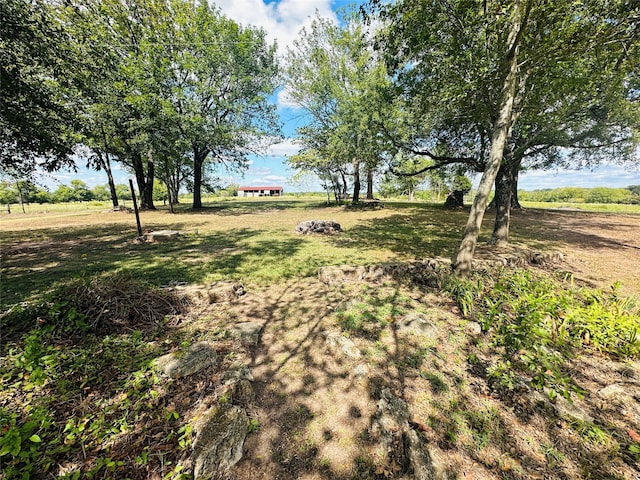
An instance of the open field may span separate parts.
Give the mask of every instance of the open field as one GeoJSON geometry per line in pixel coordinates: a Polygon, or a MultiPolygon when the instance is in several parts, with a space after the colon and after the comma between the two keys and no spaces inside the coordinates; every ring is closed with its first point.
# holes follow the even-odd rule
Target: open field
{"type": "MultiPolygon", "coordinates": [[[[467,216],[467,210],[448,211],[442,207],[415,203],[390,203],[382,210],[353,210],[295,199],[226,200],[198,213],[183,208],[173,216],[165,210],[141,213],[143,228],[153,230],[174,229],[185,233],[180,243],[135,245],[131,242],[136,235],[134,215],[121,212],[105,213],[104,209],[83,205],[67,211],[54,209],[48,213],[15,214],[0,217],[3,265],[2,304],[6,305],[23,300],[56,282],[77,276],[117,270],[127,272],[158,285],[174,282],[208,282],[222,279],[261,282],[292,278],[314,276],[319,266],[341,264],[360,265],[392,260],[403,261],[441,256],[449,257],[455,253],[467,216]],[[335,237],[301,237],[295,233],[295,226],[300,220],[331,219],[341,224],[345,232],[335,237]]],[[[526,210],[514,213],[511,231],[512,243],[540,250],[559,250],[565,254],[573,272],[580,278],[605,288],[620,280],[626,293],[640,293],[640,280],[635,269],[639,256],[640,215],[595,214],[575,211],[526,210]]],[[[480,242],[488,240],[493,219],[490,211],[486,216],[480,242]]]]}
{"type": "MultiPolygon", "coordinates": [[[[178,240],[157,244],[135,244],[135,216],[123,212],[104,212],[103,209],[52,210],[48,213],[0,215],[2,274],[0,287],[3,336],[0,348],[0,461],[6,466],[6,480],[31,472],[31,478],[191,478],[193,431],[204,411],[231,403],[248,413],[247,435],[242,459],[221,478],[242,479],[337,479],[337,480],[412,478],[404,449],[405,432],[389,444],[375,434],[381,399],[388,395],[407,403],[410,430],[417,433],[442,479],[640,479],[640,366],[636,341],[614,332],[611,339],[593,334],[566,338],[563,347],[552,343],[561,328],[538,339],[538,327],[551,318],[554,328],[579,311],[592,323],[616,316],[629,332],[639,325],[638,305],[623,295],[640,295],[640,215],[537,210],[513,212],[512,242],[519,247],[542,252],[562,251],[564,260],[543,269],[482,273],[467,284],[450,278],[444,269],[423,277],[387,278],[374,281],[321,283],[317,269],[326,265],[369,265],[383,262],[411,262],[434,257],[450,257],[458,247],[468,210],[447,210],[435,205],[388,202],[383,210],[359,210],[328,206],[315,199],[224,200],[198,213],[182,208],[175,215],[164,210],[142,213],[143,229],[177,229],[184,234],[178,240]],[[101,319],[100,296],[113,296],[110,307],[134,297],[140,303],[174,302],[182,289],[204,289],[213,282],[241,282],[247,294],[226,301],[179,301],[175,312],[160,310],[160,321],[129,319],[121,328],[116,321],[87,330],[80,312],[66,307],[79,304],[74,296],[94,295],[101,319]],[[546,382],[539,391],[532,387],[533,373],[518,369],[517,354],[510,358],[514,371],[499,372],[510,345],[493,319],[524,311],[542,323],[527,331],[517,352],[532,353],[530,365],[546,382]],[[182,352],[196,342],[209,342],[217,352],[218,363],[186,378],[168,379],[153,368],[153,359],[169,352],[182,352]],[[331,219],[341,224],[345,232],[331,236],[300,236],[294,232],[299,220],[331,219]],[[252,374],[251,394],[238,399],[225,383],[227,372],[246,365],[252,374]],[[229,333],[236,323],[250,320],[262,326],[260,341],[256,345],[232,338],[229,333]],[[359,355],[343,355],[327,343],[329,333],[351,340],[359,355]],[[574,289],[573,284],[609,289],[616,280],[623,284],[612,297],[574,289]],[[427,332],[401,331],[400,326],[411,319],[426,319],[427,332]],[[64,289],[41,311],[38,302],[48,290],[64,289]],[[150,300],[140,302],[140,290],[127,286],[142,279],[150,300]],[[547,400],[566,388],[573,401],[547,400]],[[558,348],[563,355],[545,356],[545,348],[558,348]],[[500,293],[504,311],[496,307],[500,293]]],[[[487,242],[493,217],[486,218],[481,242],[487,242]]],[[[478,256],[490,256],[490,249],[481,244],[478,256]]]]}

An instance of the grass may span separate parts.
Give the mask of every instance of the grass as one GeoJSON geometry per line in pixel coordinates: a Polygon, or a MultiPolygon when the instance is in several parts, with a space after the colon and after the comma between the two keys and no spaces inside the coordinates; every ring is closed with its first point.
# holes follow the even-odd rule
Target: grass
{"type": "Polygon", "coordinates": [[[577,210],[587,212],[612,213],[619,213],[640,215],[640,205],[624,204],[606,204],[584,203],[556,202],[539,202],[521,201],[522,206],[525,208],[546,209],[555,210],[577,210]]]}
{"type": "MultiPolygon", "coordinates": [[[[324,205],[320,199],[227,199],[195,213],[183,205],[172,215],[166,209],[142,213],[143,228],[180,230],[184,234],[179,241],[136,245],[134,215],[86,208],[0,216],[2,250],[1,311],[11,310],[9,325],[5,314],[0,361],[0,457],[6,479],[41,473],[65,478],[147,478],[152,474],[174,479],[187,478],[192,434],[191,416],[201,402],[223,402],[229,400],[219,388],[223,369],[236,360],[251,362],[257,385],[256,416],[252,416],[246,446],[252,468],[267,464],[271,478],[300,478],[306,475],[340,479],[380,478],[384,466],[363,441],[377,404],[368,390],[376,377],[409,403],[413,420],[430,445],[451,460],[457,472],[481,471],[489,478],[527,478],[535,472],[551,478],[632,478],[617,471],[637,473],[638,444],[630,440],[628,429],[638,427],[614,411],[592,405],[592,421],[567,421],[537,411],[517,387],[534,375],[571,374],[582,385],[591,384],[591,398],[615,376],[618,370],[584,371],[569,362],[594,357],[598,367],[611,365],[631,342],[620,344],[619,325],[636,326],[637,306],[621,299],[615,290],[603,297],[576,289],[574,306],[573,286],[540,279],[484,272],[468,284],[441,281],[438,287],[400,284],[321,286],[313,279],[320,265],[355,264],[453,255],[469,211],[391,201],[381,210],[352,210],[324,205]],[[102,312],[122,305],[124,297],[107,298],[106,290],[121,291],[122,278],[135,283],[127,298],[153,298],[171,282],[203,283],[234,279],[250,286],[239,305],[211,305],[204,311],[159,310],[159,317],[140,325],[119,323],[121,330],[98,328],[102,312]],[[168,382],[152,368],[152,359],[200,340],[214,341],[222,365],[192,379],[168,382]],[[352,379],[353,363],[327,355],[322,333],[339,330],[357,344],[370,371],[369,387],[352,379]],[[225,324],[254,318],[265,324],[264,339],[255,358],[225,337],[225,324]],[[433,338],[398,334],[395,323],[405,315],[421,312],[435,325],[433,338]],[[294,225],[308,219],[335,219],[345,232],[334,236],[299,236],[294,225]],[[564,323],[570,323],[580,354],[557,365],[551,356],[560,351],[564,323]],[[464,333],[471,320],[483,323],[483,332],[472,337],[464,333]],[[509,361],[511,377],[490,368],[509,361]],[[255,446],[272,445],[265,453],[255,446]],[[184,323],[168,325],[171,317],[184,323]],[[567,468],[582,469],[582,477],[567,468]]],[[[519,244],[551,248],[562,230],[608,223],[605,216],[536,211],[515,214],[511,237],[519,244]]],[[[603,235],[590,236],[598,248],[609,247],[603,235]]],[[[579,245],[580,239],[563,235],[564,246],[579,245]]],[[[482,241],[493,220],[488,214],[482,241]]]]}
{"type": "Polygon", "coordinates": [[[3,256],[3,279],[1,287],[1,303],[5,306],[28,299],[58,282],[108,271],[126,272],[159,285],[171,282],[209,282],[225,278],[262,283],[315,275],[318,267],[328,264],[364,264],[397,259],[406,260],[432,255],[452,255],[465,214],[423,205],[399,205],[376,211],[350,211],[340,207],[327,207],[317,201],[264,199],[225,201],[198,212],[183,207],[173,216],[165,210],[141,213],[143,229],[174,229],[184,233],[179,242],[135,245],[132,241],[136,235],[134,215],[121,212],[107,213],[80,208],[47,214],[14,214],[1,217],[3,256]],[[346,232],[335,237],[301,236],[295,233],[296,223],[309,219],[335,219],[346,232]]]}

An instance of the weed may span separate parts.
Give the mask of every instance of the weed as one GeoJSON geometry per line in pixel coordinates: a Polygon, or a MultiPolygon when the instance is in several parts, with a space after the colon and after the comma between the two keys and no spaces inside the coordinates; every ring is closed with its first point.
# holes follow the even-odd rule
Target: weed
{"type": "Polygon", "coordinates": [[[420,375],[421,377],[426,379],[429,383],[432,391],[437,394],[441,394],[448,391],[448,386],[440,376],[436,374],[428,372],[421,372],[420,375]]]}
{"type": "Polygon", "coordinates": [[[254,433],[258,431],[260,427],[259,421],[256,419],[250,419],[248,426],[248,430],[247,428],[249,434],[254,433]]]}
{"type": "Polygon", "coordinates": [[[503,387],[511,389],[518,383],[517,372],[525,375],[532,386],[538,389],[549,388],[552,397],[559,393],[568,399],[572,393],[582,393],[565,370],[564,365],[578,347],[592,347],[615,356],[624,358],[637,357],[640,352],[640,325],[638,308],[631,300],[619,298],[616,287],[608,294],[595,290],[569,288],[548,277],[525,270],[503,270],[477,273],[470,279],[449,278],[444,286],[457,302],[464,314],[479,321],[484,331],[489,331],[494,349],[503,357],[487,371],[503,387]]]}

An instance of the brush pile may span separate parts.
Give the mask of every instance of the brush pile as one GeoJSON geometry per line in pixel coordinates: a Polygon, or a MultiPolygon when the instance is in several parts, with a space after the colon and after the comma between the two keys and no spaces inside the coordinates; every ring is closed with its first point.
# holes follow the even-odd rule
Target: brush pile
{"type": "Polygon", "coordinates": [[[124,275],[114,275],[93,277],[90,281],[66,287],[64,291],[69,301],[66,307],[66,317],[73,313],[79,317],[89,330],[99,334],[123,333],[137,330],[146,331],[155,330],[163,325],[168,317],[184,313],[189,303],[188,298],[177,292],[158,288],[124,275]]]}

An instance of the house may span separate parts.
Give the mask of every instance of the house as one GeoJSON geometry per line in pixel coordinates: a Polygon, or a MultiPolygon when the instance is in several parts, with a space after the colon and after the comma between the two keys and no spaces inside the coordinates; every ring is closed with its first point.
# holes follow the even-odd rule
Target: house
{"type": "Polygon", "coordinates": [[[238,187],[238,197],[249,197],[272,196],[282,196],[283,192],[283,187],[279,186],[249,186],[245,187],[238,187]]]}

